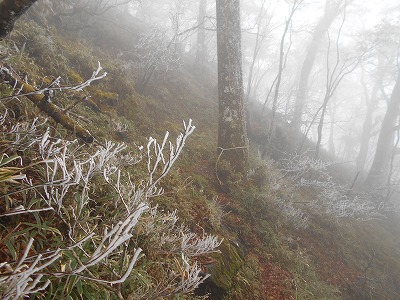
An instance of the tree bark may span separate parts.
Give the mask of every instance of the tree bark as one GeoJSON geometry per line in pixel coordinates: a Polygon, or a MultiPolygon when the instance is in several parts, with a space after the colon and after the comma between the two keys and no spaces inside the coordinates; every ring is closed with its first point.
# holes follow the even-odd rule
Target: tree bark
{"type": "Polygon", "coordinates": [[[220,159],[229,163],[233,172],[245,175],[248,167],[248,143],[245,120],[245,110],[243,92],[242,61],[241,42],[240,0],[216,0],[217,22],[217,41],[218,63],[218,85],[219,107],[218,149],[220,159]]]}
{"type": "Polygon", "coordinates": [[[0,40],[7,36],[12,30],[17,19],[23,15],[27,11],[29,7],[33,5],[37,0],[2,0],[0,3],[0,40]]]}
{"type": "Polygon", "coordinates": [[[377,146],[372,165],[366,180],[366,184],[371,188],[375,188],[383,186],[386,182],[389,168],[391,153],[393,152],[396,121],[399,115],[400,109],[400,74],[399,74],[390,99],[385,116],[382,123],[382,127],[379,136],[377,146]]]}
{"type": "Polygon", "coordinates": [[[94,140],[93,136],[85,129],[78,124],[72,119],[65,114],[60,108],[52,103],[47,101],[45,95],[41,94],[33,94],[36,92],[35,88],[21,80],[18,75],[12,73],[9,69],[5,67],[0,64],[0,80],[8,84],[13,87],[17,90],[21,90],[22,94],[31,94],[26,96],[30,100],[42,111],[46,113],[51,117],[58,123],[62,125],[64,128],[73,132],[86,143],[92,143],[94,140]]]}

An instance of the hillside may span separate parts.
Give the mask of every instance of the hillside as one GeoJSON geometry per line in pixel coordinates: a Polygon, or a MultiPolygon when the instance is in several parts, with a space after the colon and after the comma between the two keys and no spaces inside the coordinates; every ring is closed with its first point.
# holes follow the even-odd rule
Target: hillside
{"type": "MultiPolygon", "coordinates": [[[[57,91],[51,100],[94,136],[96,142],[90,145],[76,139],[75,135],[57,124],[25,97],[6,99],[13,92],[4,81],[0,86],[0,102],[1,148],[2,154],[0,188],[0,294],[7,290],[7,275],[21,273],[35,266],[37,255],[44,259],[36,266],[44,266],[38,279],[43,285],[48,279],[50,283],[31,295],[33,299],[199,299],[207,294],[214,299],[400,299],[400,233],[398,212],[375,209],[362,191],[348,190],[353,180],[344,167],[293,153],[292,138],[284,121],[279,124],[277,136],[261,159],[259,145],[263,143],[266,119],[254,113],[252,121],[251,168],[247,181],[221,186],[216,175],[217,112],[217,78],[213,64],[197,68],[191,55],[184,56],[180,67],[165,73],[157,71],[144,92],[138,93],[136,83],[142,74],[132,61],[134,57],[125,51],[139,34],[140,23],[129,29],[131,40],[124,38],[127,33],[115,34],[117,27],[98,28],[83,37],[52,25],[46,27],[26,17],[19,22],[9,37],[1,42],[1,63],[13,68],[18,75],[37,89],[48,86],[60,75],[62,86],[74,86],[91,77],[99,62],[107,76],[94,82],[82,91],[57,91]],[[165,162],[149,177],[148,166],[154,164],[161,145],[166,131],[170,132],[170,140],[177,150],[180,144],[174,141],[181,132],[187,139],[178,159],[167,175],[163,177],[165,162]],[[61,172],[45,160],[65,158],[64,164],[74,178],[74,161],[81,161],[83,174],[90,168],[90,159],[97,168],[103,149],[109,149],[103,168],[92,172],[89,177],[62,190],[64,177],[60,182],[61,172]],[[106,235],[122,224],[126,207],[137,213],[129,242],[111,248],[113,237],[106,235]],[[97,266],[89,253],[99,254],[104,249],[116,251],[97,266]],[[49,210],[42,209],[52,207],[50,194],[65,193],[63,201],[49,210]],[[155,156],[149,160],[146,151],[150,136],[157,138],[159,144],[150,144],[150,150],[155,156]],[[199,275],[211,274],[197,289],[192,290],[199,275]],[[118,281],[133,262],[133,270],[126,282],[118,281]],[[123,144],[127,147],[118,150],[106,141],[123,144]],[[50,190],[41,184],[52,180],[55,188],[50,190]],[[19,214],[20,208],[37,212],[19,214]],[[104,42],[100,45],[95,37],[101,34],[104,42]],[[196,128],[190,135],[190,120],[196,128]],[[185,256],[183,252],[182,240],[186,241],[185,256]]],[[[172,156],[167,144],[164,156],[166,162],[172,156]]]]}

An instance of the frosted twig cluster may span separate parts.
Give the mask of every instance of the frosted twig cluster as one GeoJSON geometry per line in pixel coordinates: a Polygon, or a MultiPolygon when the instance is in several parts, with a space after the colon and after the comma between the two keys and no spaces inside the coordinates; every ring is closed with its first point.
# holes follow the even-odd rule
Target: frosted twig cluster
{"type": "Polygon", "coordinates": [[[197,263],[189,264],[189,259],[182,254],[182,262],[179,268],[180,272],[179,277],[180,275],[180,280],[179,284],[175,287],[174,293],[182,292],[184,293],[188,293],[192,291],[207,278],[210,276],[208,275],[201,277],[200,274],[201,270],[197,263]]]}
{"type": "MultiPolygon", "coordinates": [[[[169,252],[176,253],[183,253],[186,257],[191,257],[209,253],[215,252],[217,247],[221,244],[222,240],[218,239],[216,236],[203,234],[202,238],[190,231],[187,227],[177,224],[178,218],[176,215],[176,211],[162,214],[158,213],[158,208],[155,207],[150,210],[149,218],[143,223],[145,224],[143,230],[153,244],[159,245],[158,251],[161,253],[169,252]]],[[[152,249],[153,251],[157,251],[157,249],[152,249]]]]}
{"type": "Polygon", "coordinates": [[[155,138],[150,137],[147,146],[147,166],[149,174],[148,189],[148,196],[155,191],[157,183],[167,174],[174,163],[178,157],[184,146],[187,138],[194,130],[196,128],[192,124],[192,120],[190,119],[187,124],[184,121],[184,131],[177,137],[175,146],[170,142],[168,142],[169,132],[166,132],[163,142],[160,145],[155,138]],[[164,152],[165,151],[168,143],[169,147],[169,156],[166,160],[164,152]],[[157,175],[156,172],[160,172],[157,175]]]}
{"type": "Polygon", "coordinates": [[[182,234],[182,239],[181,246],[182,252],[189,256],[195,256],[215,252],[214,248],[215,249],[220,245],[222,241],[215,236],[211,235],[205,235],[200,238],[195,234],[191,232],[187,232],[182,234]]]}
{"type": "Polygon", "coordinates": [[[279,207],[286,220],[292,222],[296,229],[305,229],[309,226],[308,225],[309,216],[305,213],[299,208],[294,206],[294,204],[290,202],[287,203],[283,202],[279,204],[279,207]]]}
{"type": "MultiPolygon", "coordinates": [[[[317,200],[304,202],[306,205],[313,210],[325,213],[336,218],[352,217],[355,218],[367,218],[383,216],[384,211],[376,206],[373,201],[364,195],[356,196],[352,196],[348,195],[348,189],[334,182],[332,177],[328,172],[327,168],[331,163],[316,159],[307,155],[307,153],[301,154],[294,154],[280,161],[280,171],[283,174],[280,179],[287,178],[293,181],[296,188],[306,188],[315,190],[317,194],[317,200]]],[[[305,228],[308,218],[299,207],[295,207],[293,203],[281,203],[279,206],[285,217],[293,222],[297,228],[305,228]]]]}
{"type": "Polygon", "coordinates": [[[282,159],[280,162],[280,170],[283,174],[282,178],[289,178],[295,181],[301,179],[307,174],[312,172],[325,171],[326,169],[332,163],[311,157],[306,153],[297,154],[299,153],[290,154],[289,158],[282,159]]]}
{"type": "MultiPolygon", "coordinates": [[[[42,138],[42,136],[36,132],[38,132],[38,127],[41,127],[48,120],[39,121],[39,118],[34,118],[31,122],[23,121],[24,122],[19,122],[10,126],[2,126],[4,136],[9,142],[7,146],[10,149],[21,151],[31,148],[35,144],[39,143],[42,138]]],[[[5,121],[9,114],[7,109],[0,117],[0,125],[3,125],[5,121]]]]}
{"type": "MultiPolygon", "coordinates": [[[[159,211],[156,207],[151,208],[151,196],[162,194],[162,189],[155,186],[167,175],[183,148],[186,140],[195,128],[190,121],[184,124],[184,129],[174,144],[168,141],[168,132],[160,145],[154,138],[150,138],[146,147],[127,153],[126,145],[107,142],[90,153],[76,141],[68,141],[52,137],[46,123],[37,119],[22,125],[11,124],[15,121],[4,112],[0,117],[0,126],[14,129],[7,133],[3,131],[2,135],[12,142],[7,150],[20,149],[29,145],[30,151],[36,153],[34,160],[43,177],[43,183],[38,183],[30,178],[26,178],[27,188],[21,187],[10,194],[17,194],[32,190],[40,205],[34,209],[26,208],[21,205],[13,207],[0,217],[23,213],[41,214],[52,209],[67,227],[68,236],[62,237],[69,241],[66,246],[28,257],[28,253],[34,251],[34,239],[30,240],[19,261],[14,263],[0,262],[0,297],[6,299],[15,299],[19,297],[26,297],[49,288],[50,281],[55,278],[59,281],[65,276],[76,275],[96,283],[108,285],[112,290],[116,284],[125,282],[130,276],[143,255],[141,245],[134,246],[139,234],[151,243],[151,252],[156,253],[156,260],[166,256],[182,257],[182,261],[175,259],[168,262],[162,262],[166,267],[165,278],[147,295],[167,296],[176,293],[186,293],[192,291],[207,277],[200,274],[200,267],[192,257],[214,252],[221,242],[216,236],[204,234],[200,238],[183,225],[177,225],[178,219],[175,212],[171,213],[159,211]],[[93,191],[100,186],[107,187],[113,199],[108,203],[115,208],[111,217],[103,224],[90,217],[91,209],[87,203],[93,202],[93,191]],[[123,168],[140,162],[142,155],[147,157],[147,165],[148,175],[136,184],[123,172],[123,168]],[[103,274],[93,273],[103,269],[114,270],[103,274]],[[122,203],[125,209],[120,209],[122,203]]],[[[142,299],[147,292],[137,298],[142,299]]]]}
{"type": "MultiPolygon", "coordinates": [[[[148,209],[148,206],[142,203],[124,220],[119,222],[109,231],[105,228],[102,239],[89,259],[79,268],[71,273],[78,274],[92,266],[100,263],[104,261],[114,252],[119,249],[121,245],[130,240],[133,236],[132,231],[137,224],[142,213],[148,209]]],[[[125,273],[121,278],[116,281],[110,281],[107,283],[114,284],[124,282],[130,274],[142,250],[139,248],[134,250],[133,256],[125,273]]]]}
{"type": "Polygon", "coordinates": [[[50,280],[46,280],[45,282],[40,282],[44,275],[40,273],[60,258],[60,251],[58,250],[46,256],[42,255],[38,255],[33,261],[26,262],[30,250],[31,250],[34,240],[31,238],[28,243],[22,256],[14,268],[6,262],[0,262],[0,271],[3,267],[7,272],[0,272],[0,295],[2,300],[17,299],[44,290],[50,284],[50,280]]]}
{"type": "Polygon", "coordinates": [[[137,45],[135,47],[135,54],[137,57],[136,66],[142,69],[147,70],[153,68],[156,70],[162,70],[167,71],[174,68],[179,62],[179,57],[174,50],[172,46],[175,38],[171,38],[167,36],[166,32],[158,29],[154,29],[145,34],[142,34],[137,45]]]}
{"type": "MultiPolygon", "coordinates": [[[[60,86],[61,78],[62,77],[58,77],[50,83],[47,87],[39,89],[33,92],[27,93],[22,94],[20,90],[14,90],[13,95],[5,97],[0,98],[2,101],[20,97],[22,96],[26,96],[38,94],[52,95],[56,91],[81,91],[85,88],[91,85],[94,81],[104,79],[107,75],[106,71],[101,74],[102,68],[100,62],[98,62],[98,66],[96,70],[92,74],[90,78],[79,84],[71,86],[60,86]]],[[[2,72],[6,72],[10,73],[11,71],[3,66],[0,71],[2,72]]]]}

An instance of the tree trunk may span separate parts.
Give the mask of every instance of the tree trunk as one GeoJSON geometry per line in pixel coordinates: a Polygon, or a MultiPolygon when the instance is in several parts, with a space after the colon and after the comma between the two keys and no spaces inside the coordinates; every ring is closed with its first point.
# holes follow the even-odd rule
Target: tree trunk
{"type": "Polygon", "coordinates": [[[196,63],[199,64],[204,64],[206,61],[207,55],[207,51],[205,41],[206,36],[205,29],[205,16],[206,12],[207,0],[199,0],[199,6],[198,23],[199,25],[197,35],[197,42],[196,63]]]}
{"type": "Polygon", "coordinates": [[[315,157],[318,158],[319,158],[320,149],[322,140],[322,131],[324,123],[325,116],[327,108],[328,103],[330,99],[330,91],[327,90],[322,106],[320,119],[318,124],[317,133],[316,152],[315,157]]]}
{"type": "Polygon", "coordinates": [[[307,98],[308,86],[308,80],[312,70],[319,48],[321,40],[324,35],[329,28],[336,17],[337,17],[341,10],[341,6],[337,3],[332,3],[328,0],[326,2],[324,14],[316,26],[303,63],[301,70],[298,87],[292,121],[292,127],[295,129],[299,129],[301,125],[304,106],[307,98]]]}
{"type": "Polygon", "coordinates": [[[218,77],[219,115],[218,142],[218,150],[220,161],[226,161],[230,166],[231,170],[227,171],[245,175],[248,167],[248,143],[245,120],[245,110],[243,96],[242,62],[241,43],[240,0],[216,0],[217,22],[218,77]]]}
{"type": "Polygon", "coordinates": [[[375,188],[383,186],[386,182],[389,168],[391,154],[393,150],[394,144],[396,121],[399,115],[400,107],[400,74],[399,74],[387,107],[387,111],[383,120],[381,129],[378,140],[377,146],[372,165],[366,180],[366,184],[371,188],[375,188]]]}
{"type": "Polygon", "coordinates": [[[369,101],[367,105],[367,109],[365,117],[363,124],[362,131],[360,139],[360,149],[356,160],[356,164],[357,172],[364,172],[366,161],[367,159],[369,143],[373,126],[373,113],[376,107],[378,100],[377,94],[380,87],[382,78],[379,78],[374,85],[369,101]]]}
{"type": "Polygon", "coordinates": [[[334,158],[336,155],[336,151],[334,141],[334,132],[336,109],[336,103],[332,103],[331,107],[330,116],[330,122],[331,122],[330,126],[329,143],[329,154],[334,158]]]}
{"type": "Polygon", "coordinates": [[[264,39],[264,36],[265,32],[261,33],[260,32],[262,24],[262,18],[265,12],[264,9],[265,4],[266,0],[264,0],[260,9],[259,14],[257,20],[257,27],[256,36],[252,59],[249,70],[248,79],[247,84],[246,95],[245,99],[248,101],[252,101],[250,99],[252,94],[253,82],[253,75],[254,67],[264,39]]]}
{"type": "Polygon", "coordinates": [[[27,11],[29,7],[33,5],[37,0],[2,0],[0,3],[0,40],[7,36],[12,30],[14,26],[16,20],[20,17],[27,11]]]}

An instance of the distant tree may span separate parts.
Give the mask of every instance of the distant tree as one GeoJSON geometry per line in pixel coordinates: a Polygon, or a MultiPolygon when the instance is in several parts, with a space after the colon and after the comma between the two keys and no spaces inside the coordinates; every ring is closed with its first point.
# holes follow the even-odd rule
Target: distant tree
{"type": "Polygon", "coordinates": [[[311,40],[308,46],[306,54],[301,69],[296,98],[292,122],[292,127],[298,129],[301,125],[303,112],[308,90],[308,82],[322,39],[335,19],[346,5],[346,1],[340,0],[341,1],[326,0],[324,14],[317,24],[312,34],[311,40]]]}
{"type": "Polygon", "coordinates": [[[318,119],[317,133],[316,150],[315,155],[317,159],[319,156],[321,146],[324,122],[329,102],[345,77],[353,72],[365,56],[365,51],[356,54],[348,53],[343,58],[339,47],[343,26],[346,19],[346,15],[344,11],[342,22],[335,39],[335,50],[332,51],[331,40],[329,32],[327,32],[328,38],[328,42],[326,60],[326,66],[325,89],[324,97],[321,105],[317,110],[310,124],[306,130],[303,140],[300,146],[300,150],[301,150],[308,135],[316,120],[318,119]],[[331,62],[332,53],[333,51],[335,59],[331,62]]]}
{"type": "Polygon", "coordinates": [[[25,13],[37,0],[4,0],[0,2],[0,40],[9,34],[12,30],[14,26],[15,21],[25,13]]]}
{"type": "Polygon", "coordinates": [[[199,6],[198,21],[197,42],[196,63],[201,64],[205,63],[206,61],[207,52],[205,40],[206,40],[205,23],[205,19],[207,3],[207,0],[199,0],[199,6]]]}
{"type": "Polygon", "coordinates": [[[341,57],[339,46],[339,42],[341,35],[342,28],[346,19],[346,13],[344,9],[343,19],[341,26],[340,26],[336,40],[336,46],[335,61],[332,69],[331,70],[330,62],[331,42],[329,32],[328,30],[328,48],[326,64],[326,88],[323,103],[317,112],[317,115],[321,110],[320,120],[319,118],[317,133],[318,133],[316,147],[316,156],[318,159],[322,140],[322,135],[326,111],[327,111],[327,107],[330,100],[336,91],[338,87],[344,78],[346,76],[353,72],[359,64],[363,58],[365,54],[364,52],[358,54],[352,55],[348,55],[344,58],[341,57]]]}
{"type": "MultiPolygon", "coordinates": [[[[361,83],[364,91],[366,105],[367,107],[362,127],[362,130],[360,138],[360,148],[357,156],[356,163],[356,168],[357,172],[364,172],[368,154],[368,151],[370,143],[371,133],[374,125],[373,120],[373,114],[375,110],[379,100],[378,93],[382,85],[383,74],[382,70],[378,70],[377,77],[370,93],[362,75],[361,83]]],[[[380,65],[382,64],[379,59],[378,64],[378,68],[381,69],[380,65]]]]}
{"type": "Polygon", "coordinates": [[[247,80],[246,95],[245,100],[249,101],[252,94],[255,80],[254,71],[258,57],[264,41],[267,36],[267,32],[269,29],[270,22],[272,18],[268,18],[267,15],[268,9],[265,8],[266,0],[263,0],[257,17],[255,27],[256,27],[255,36],[255,42],[252,55],[252,59],[250,63],[249,71],[247,80]],[[264,25],[263,19],[267,20],[264,25]]]}
{"type": "Polygon", "coordinates": [[[397,79],[390,98],[385,116],[382,123],[382,127],[379,136],[376,150],[373,162],[366,180],[367,185],[372,188],[380,187],[386,183],[390,163],[391,155],[393,151],[395,140],[396,123],[400,112],[400,74],[398,74],[397,79]]]}
{"type": "Polygon", "coordinates": [[[228,162],[233,172],[245,175],[248,164],[248,143],[245,120],[245,110],[243,92],[242,63],[241,40],[240,0],[216,0],[217,24],[218,79],[219,113],[218,144],[218,150],[220,161],[228,162]]]}
{"type": "Polygon", "coordinates": [[[53,20],[61,23],[64,30],[73,31],[78,31],[96,26],[97,25],[104,20],[104,16],[113,11],[125,6],[132,2],[133,3],[140,0],[71,0],[65,1],[51,0],[41,1],[41,7],[35,6],[33,13],[37,14],[39,18],[46,19],[52,18],[53,20]]]}
{"type": "Polygon", "coordinates": [[[386,184],[390,185],[390,176],[393,172],[391,164],[392,157],[395,153],[395,140],[396,130],[398,126],[398,120],[400,112],[400,73],[399,30],[399,25],[396,21],[392,22],[385,19],[371,31],[367,32],[367,37],[371,38],[368,42],[374,46],[371,54],[370,65],[375,69],[376,79],[376,83],[371,97],[377,97],[373,94],[380,92],[379,96],[385,99],[387,103],[386,112],[383,118],[381,127],[372,164],[366,179],[366,183],[369,188],[384,188],[386,184]],[[387,96],[387,87],[393,87],[391,95],[387,96]]]}
{"type": "MultiPolygon", "coordinates": [[[[294,0],[289,9],[289,15],[286,20],[284,30],[282,34],[280,42],[279,55],[279,63],[278,72],[271,87],[270,92],[274,86],[274,94],[272,106],[272,116],[270,128],[270,136],[272,136],[274,129],[274,120],[276,116],[277,107],[278,101],[278,97],[279,95],[283,72],[286,67],[287,60],[288,56],[292,43],[291,32],[290,32],[292,24],[292,20],[295,13],[299,8],[303,1],[304,0],[294,0]],[[289,45],[285,54],[285,42],[288,32],[290,36],[289,39],[289,45]]],[[[268,99],[269,93],[264,103],[264,109],[268,99]]]]}
{"type": "Polygon", "coordinates": [[[328,151],[330,155],[334,157],[336,154],[336,148],[334,142],[334,135],[336,111],[337,109],[336,101],[332,101],[331,103],[330,112],[330,128],[328,144],[329,146],[328,151]]]}

